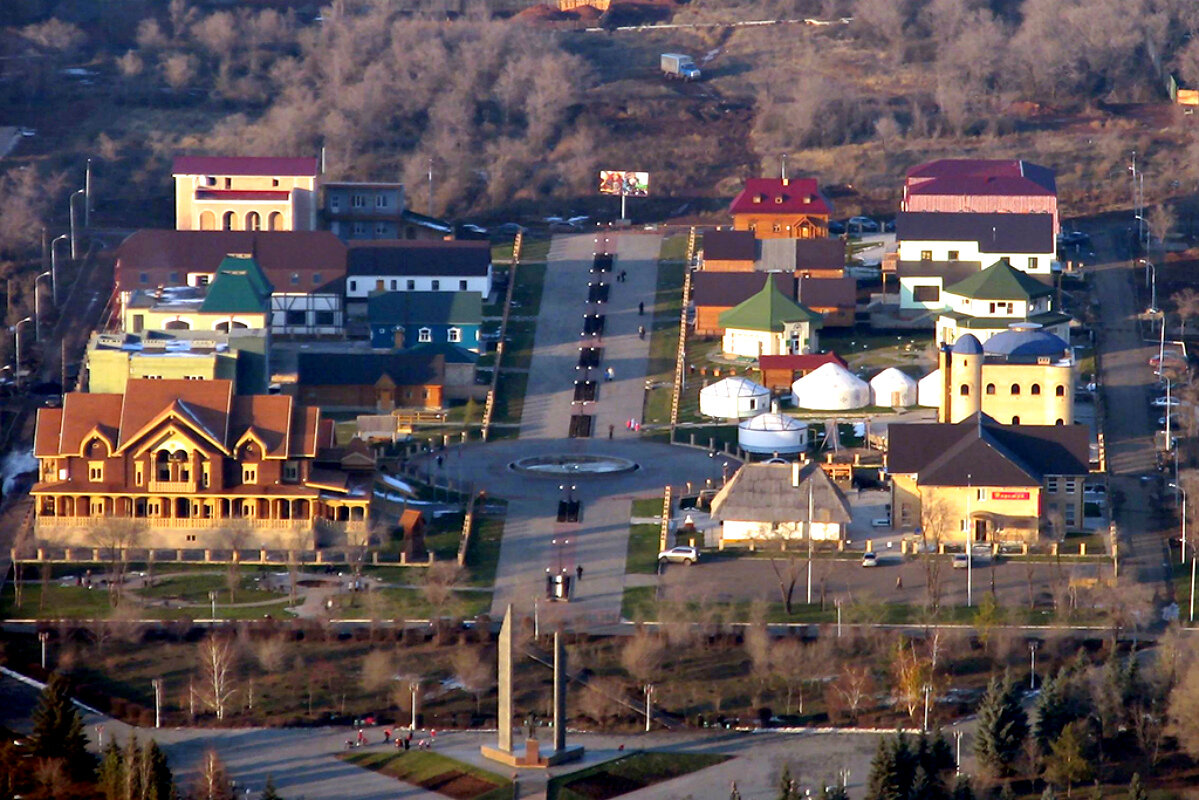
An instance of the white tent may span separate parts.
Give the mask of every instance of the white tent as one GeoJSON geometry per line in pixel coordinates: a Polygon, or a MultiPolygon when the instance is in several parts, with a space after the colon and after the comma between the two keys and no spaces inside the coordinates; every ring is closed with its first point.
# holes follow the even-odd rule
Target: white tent
{"type": "Polygon", "coordinates": [[[701,414],[706,416],[730,419],[737,419],[754,416],[770,408],[770,391],[763,386],[745,378],[735,377],[728,377],[701,389],[699,400],[699,409],[701,414]]]}
{"type": "Polygon", "coordinates": [[[943,389],[942,382],[942,371],[938,368],[919,380],[917,384],[917,404],[925,407],[940,407],[943,389]]]}
{"type": "Polygon", "coordinates": [[[806,451],[808,444],[808,425],[804,422],[786,415],[772,412],[756,416],[740,423],[738,433],[738,444],[746,452],[765,454],[773,453],[792,454],[806,451]]]}
{"type": "Polygon", "coordinates": [[[795,405],[802,408],[817,410],[846,410],[864,407],[871,403],[871,395],[870,386],[837,363],[829,362],[792,383],[792,394],[795,405]]]}
{"type": "Polygon", "coordinates": [[[897,368],[892,367],[882,371],[870,381],[870,385],[874,406],[907,407],[916,405],[917,399],[917,381],[897,368]]]}

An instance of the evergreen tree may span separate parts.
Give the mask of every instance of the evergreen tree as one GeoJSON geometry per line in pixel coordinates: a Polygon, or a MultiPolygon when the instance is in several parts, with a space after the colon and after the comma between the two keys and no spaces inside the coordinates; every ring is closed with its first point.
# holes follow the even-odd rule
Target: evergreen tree
{"type": "Polygon", "coordinates": [[[940,774],[950,770],[956,770],[957,765],[954,751],[948,740],[939,730],[931,743],[929,751],[929,759],[926,763],[926,767],[935,774],[940,774]]]}
{"type": "Polygon", "coordinates": [[[1134,773],[1130,781],[1126,797],[1130,800],[1148,800],[1148,795],[1142,784],[1141,778],[1139,773],[1134,773]]]}
{"type": "Polygon", "coordinates": [[[1137,677],[1135,653],[1126,660],[1113,650],[1104,664],[1098,695],[1095,699],[1103,737],[1110,738],[1115,736],[1120,725],[1128,721],[1128,709],[1135,692],[1137,677]]]}
{"type": "Polygon", "coordinates": [[[992,680],[979,708],[977,737],[975,744],[976,756],[983,767],[1000,777],[1010,775],[1014,764],[1021,754],[1023,744],[1028,734],[1028,723],[1027,716],[1020,704],[1019,690],[1006,675],[1002,680],[996,677],[992,680]]]}
{"type": "MultiPolygon", "coordinates": [[[[276,789],[272,776],[268,773],[263,791],[260,796],[260,800],[282,800],[276,789]]],[[[731,798],[734,794],[739,798],[740,796],[736,788],[735,784],[733,784],[731,798]]]]}
{"type": "Polygon", "coordinates": [[[916,768],[908,797],[921,800],[948,800],[949,795],[939,777],[934,773],[927,771],[924,765],[920,764],[916,768]]]}
{"type": "Polygon", "coordinates": [[[148,773],[146,787],[146,800],[172,800],[176,795],[173,776],[165,755],[153,739],[144,748],[145,756],[148,766],[148,773]]]}
{"type": "Polygon", "coordinates": [[[56,672],[50,679],[41,695],[33,716],[33,731],[31,737],[34,755],[46,758],[62,758],[72,776],[78,780],[85,780],[94,777],[95,759],[86,751],[87,741],[79,715],[70,696],[69,682],[65,675],[56,672]]]}
{"type": "Polygon", "coordinates": [[[1016,796],[1010,782],[1005,782],[1002,787],[999,794],[1000,800],[1016,800],[1016,796]]]}
{"type": "Polygon", "coordinates": [[[899,767],[897,761],[898,738],[887,737],[880,740],[868,779],[866,795],[868,800],[906,800],[909,784],[903,784],[898,773],[899,767]]]}
{"type": "Polygon", "coordinates": [[[1089,750],[1086,732],[1081,721],[1075,721],[1066,725],[1059,736],[1052,744],[1050,753],[1045,759],[1045,776],[1047,780],[1066,786],[1068,796],[1073,785],[1090,777],[1092,771],[1087,751],[1089,750]]]}
{"type": "Polygon", "coordinates": [[[793,779],[788,765],[784,765],[779,782],[779,800],[797,800],[799,796],[797,785],[795,780],[793,779]]]}
{"type": "Polygon", "coordinates": [[[135,734],[131,734],[122,755],[123,767],[123,781],[121,795],[121,800],[141,800],[144,796],[145,775],[146,771],[141,746],[135,734]]]}
{"type": "Polygon", "coordinates": [[[849,796],[846,789],[842,786],[838,785],[827,785],[822,787],[821,791],[819,795],[820,800],[849,800],[849,796]]]}
{"type": "Polygon", "coordinates": [[[963,774],[959,774],[956,779],[952,794],[952,800],[975,800],[975,795],[969,777],[963,774]]]}
{"type": "Polygon", "coordinates": [[[124,762],[122,752],[114,740],[110,739],[103,752],[98,774],[98,788],[106,800],[122,800],[123,796],[122,788],[124,784],[124,762]]]}

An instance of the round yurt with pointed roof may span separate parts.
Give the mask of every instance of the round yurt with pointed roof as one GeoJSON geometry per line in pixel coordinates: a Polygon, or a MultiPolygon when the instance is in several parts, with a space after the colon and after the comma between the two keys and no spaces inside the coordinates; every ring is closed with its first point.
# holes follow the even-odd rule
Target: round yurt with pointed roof
{"type": "Polygon", "coordinates": [[[738,443],[741,449],[747,452],[759,454],[796,454],[807,450],[809,440],[808,425],[804,422],[773,410],[741,422],[738,427],[738,443]]]}
{"type": "Polygon", "coordinates": [[[912,377],[895,367],[891,367],[884,370],[870,380],[870,385],[873,405],[877,406],[902,407],[909,407],[917,404],[917,382],[912,377]]]}
{"type": "Polygon", "coordinates": [[[869,384],[854,375],[838,363],[829,362],[795,381],[792,385],[792,394],[795,405],[802,408],[814,410],[848,410],[861,408],[871,404],[871,392],[869,384]]]}
{"type": "Polygon", "coordinates": [[[721,380],[701,389],[699,400],[699,412],[705,416],[729,419],[740,419],[757,415],[770,408],[770,391],[763,386],[749,379],[733,376],[721,380]]]}
{"type": "Polygon", "coordinates": [[[943,388],[942,370],[938,368],[920,379],[917,383],[917,402],[918,406],[939,408],[941,403],[943,388]]]}

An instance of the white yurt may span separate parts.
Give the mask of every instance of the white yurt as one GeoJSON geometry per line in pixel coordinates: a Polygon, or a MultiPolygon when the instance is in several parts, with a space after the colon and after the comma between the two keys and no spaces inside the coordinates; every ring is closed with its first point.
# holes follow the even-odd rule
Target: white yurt
{"type": "Polygon", "coordinates": [[[938,368],[919,380],[917,384],[917,404],[924,407],[940,407],[943,391],[941,370],[938,368]]]}
{"type": "Polygon", "coordinates": [[[874,406],[893,407],[909,407],[917,404],[917,384],[916,380],[897,368],[893,367],[884,370],[871,379],[870,386],[874,406]]]}
{"type": "Polygon", "coordinates": [[[705,416],[732,419],[752,417],[770,408],[770,391],[763,386],[749,379],[732,376],[721,380],[701,389],[699,400],[699,412],[705,416]]]}
{"type": "Polygon", "coordinates": [[[738,427],[738,441],[740,448],[750,453],[767,454],[793,454],[807,451],[809,438],[808,425],[804,422],[793,417],[777,413],[776,409],[741,422],[738,427]]]}
{"type": "Polygon", "coordinates": [[[845,410],[861,408],[871,404],[871,392],[869,384],[855,376],[839,364],[830,361],[792,383],[792,394],[795,405],[802,408],[816,410],[845,410]]]}

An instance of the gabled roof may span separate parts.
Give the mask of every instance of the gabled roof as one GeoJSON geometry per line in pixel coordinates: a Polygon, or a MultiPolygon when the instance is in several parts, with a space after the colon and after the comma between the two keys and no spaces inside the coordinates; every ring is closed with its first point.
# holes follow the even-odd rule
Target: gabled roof
{"type": "Polygon", "coordinates": [[[201,312],[224,313],[260,313],[268,310],[273,289],[255,259],[246,255],[228,255],[222,261],[200,307],[201,312]]]}
{"type": "Polygon", "coordinates": [[[1052,287],[1023,272],[1012,267],[1007,259],[1001,259],[990,266],[954,284],[945,287],[944,292],[976,300],[1031,301],[1035,298],[1052,295],[1054,291],[1052,287]]]}
{"type": "Polygon", "coordinates": [[[318,173],[318,159],[306,157],[257,157],[235,156],[178,156],[173,159],[172,175],[293,176],[315,177],[318,173]]]}
{"type": "Polygon", "coordinates": [[[730,214],[760,213],[771,214],[802,214],[827,215],[831,213],[830,205],[820,192],[816,180],[812,178],[786,179],[775,178],[751,178],[746,181],[745,188],[736,196],[730,205],[730,214]]]}
{"type": "Polygon", "coordinates": [[[1023,160],[1011,159],[939,159],[913,167],[906,174],[906,182],[911,193],[950,193],[943,190],[928,191],[934,182],[970,180],[974,182],[976,189],[990,181],[1025,181],[1022,192],[1006,192],[971,191],[970,194],[1056,194],[1055,174],[1052,169],[1023,160]]]}
{"type": "Polygon", "coordinates": [[[277,292],[301,293],[340,291],[346,263],[346,245],[329,231],[202,231],[140,230],[127,237],[117,249],[115,280],[119,292],[184,284],[188,272],[214,274],[229,253],[250,254],[255,260],[277,292]]]}
{"type": "Polygon", "coordinates": [[[427,276],[471,277],[486,276],[491,265],[490,244],[484,241],[443,240],[411,241],[376,240],[352,243],[348,251],[347,274],[353,276],[427,276]]]}
{"type": "Polygon", "coordinates": [[[757,241],[753,231],[720,230],[710,230],[703,234],[703,251],[705,260],[738,261],[754,261],[757,254],[757,241]]]}
{"type": "Polygon", "coordinates": [[[229,445],[229,412],[233,395],[233,382],[229,380],[183,380],[129,379],[121,407],[119,426],[119,448],[125,448],[135,441],[156,421],[173,416],[187,421],[221,448],[229,445]]]}
{"type": "Polygon", "coordinates": [[[425,357],[441,356],[446,364],[478,363],[479,354],[453,343],[447,342],[430,342],[407,348],[407,352],[425,357]]]}
{"type": "Polygon", "coordinates": [[[340,385],[359,386],[374,385],[384,378],[388,378],[396,385],[410,386],[436,384],[444,381],[444,362],[437,354],[402,352],[398,353],[345,353],[332,357],[326,353],[300,353],[297,362],[297,382],[301,385],[317,386],[340,385]]]}
{"type": "Polygon", "coordinates": [[[765,370],[784,369],[794,371],[812,371],[828,363],[835,363],[845,368],[846,362],[839,355],[833,352],[817,354],[763,355],[759,357],[759,368],[765,370]]]}
{"type": "Polygon", "coordinates": [[[851,277],[835,278],[807,278],[799,277],[797,281],[798,300],[809,308],[855,308],[857,297],[857,280],[851,277]]]}
{"type": "Polygon", "coordinates": [[[262,444],[265,449],[265,455],[273,457],[285,457],[288,453],[289,438],[292,431],[291,417],[294,411],[291,397],[283,395],[249,395],[233,397],[230,425],[229,444],[231,449],[245,436],[252,433],[262,444]]]}
{"type": "Polygon", "coordinates": [[[823,238],[801,239],[795,240],[795,270],[816,270],[843,269],[846,265],[846,240],[839,238],[823,238]]]}
{"type": "Polygon", "coordinates": [[[377,292],[369,297],[367,307],[370,324],[410,325],[429,324],[456,324],[477,325],[481,323],[482,313],[482,299],[478,292],[447,291],[442,292],[411,291],[377,292]]]}
{"type": "MultiPolygon", "coordinates": [[[[763,275],[759,272],[726,272],[705,270],[692,273],[692,302],[698,307],[708,306],[730,308],[743,302],[760,291],[763,285],[763,275]]],[[[769,278],[775,282],[779,290],[788,297],[794,297],[795,287],[795,280],[791,273],[784,272],[769,273],[769,278]]]]}
{"type": "Polygon", "coordinates": [[[818,324],[822,319],[821,315],[785,296],[771,277],[767,274],[761,290],[735,307],[721,313],[718,319],[721,326],[727,328],[780,332],[784,329],[785,323],[800,322],[808,322],[818,324]]]}
{"type": "Polygon", "coordinates": [[[841,490],[815,462],[809,462],[800,467],[798,486],[795,486],[794,464],[750,463],[743,465],[713,499],[711,509],[712,516],[718,520],[779,523],[808,522],[809,489],[814,522],[848,524],[852,521],[849,503],[841,490]]]}
{"type": "Polygon", "coordinates": [[[896,219],[896,235],[900,242],[915,241],[977,242],[981,252],[1035,254],[1056,252],[1052,213],[959,213],[937,212],[900,212],[896,219]]]}
{"type": "Polygon", "coordinates": [[[1048,475],[1082,475],[1089,471],[1089,430],[1083,425],[1042,426],[1026,425],[1001,425],[985,414],[976,414],[958,423],[892,423],[888,429],[887,470],[893,474],[916,474],[918,485],[941,486],[1040,486],[1048,475]]]}

